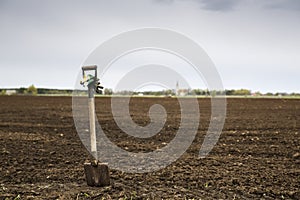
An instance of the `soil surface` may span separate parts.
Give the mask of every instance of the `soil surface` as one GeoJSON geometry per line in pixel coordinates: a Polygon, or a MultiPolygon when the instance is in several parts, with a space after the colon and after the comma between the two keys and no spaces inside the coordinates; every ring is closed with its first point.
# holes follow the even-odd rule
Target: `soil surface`
{"type": "MultiPolygon", "coordinates": [[[[72,114],[72,97],[8,96],[0,96],[0,199],[300,199],[300,99],[283,99],[231,98],[227,99],[227,117],[221,136],[217,144],[206,158],[199,158],[198,154],[209,124],[211,103],[209,98],[198,98],[201,115],[200,125],[195,140],[185,153],[175,162],[163,169],[154,172],[144,173],[127,173],[116,170],[110,169],[111,185],[106,187],[87,187],[83,166],[85,161],[91,157],[82,143],[76,131],[72,114]]],[[[100,123],[107,137],[117,145],[127,151],[138,152],[148,152],[161,148],[173,139],[180,125],[180,107],[176,98],[131,98],[130,105],[130,113],[133,119],[138,125],[145,126],[151,121],[147,113],[152,104],[161,104],[166,110],[168,115],[164,128],[155,136],[145,139],[140,139],[129,136],[120,130],[113,119],[110,106],[110,98],[100,97],[96,99],[96,113],[100,123]]]]}

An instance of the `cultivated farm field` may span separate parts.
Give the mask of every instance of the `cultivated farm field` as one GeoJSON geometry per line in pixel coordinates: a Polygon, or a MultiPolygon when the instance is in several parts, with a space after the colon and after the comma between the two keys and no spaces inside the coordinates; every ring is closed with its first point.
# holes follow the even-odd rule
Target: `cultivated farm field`
{"type": "MultiPolygon", "coordinates": [[[[210,116],[210,98],[199,98],[200,118],[200,124],[195,140],[189,148],[178,160],[167,167],[155,172],[140,174],[127,173],[110,169],[111,185],[106,187],[90,187],[86,184],[83,166],[84,162],[90,158],[89,154],[81,142],[75,128],[72,113],[72,97],[21,96],[0,96],[0,199],[300,199],[300,99],[262,98],[227,98],[227,116],[221,137],[211,153],[204,159],[197,156],[208,127],[210,116]]],[[[148,110],[152,104],[161,104],[166,109],[168,116],[164,128],[155,136],[145,139],[139,139],[128,136],[119,129],[112,116],[109,97],[97,97],[96,102],[96,113],[100,124],[108,138],[120,147],[133,152],[148,152],[162,147],[174,138],[180,124],[180,107],[176,98],[147,98],[143,97],[131,98],[130,105],[130,114],[136,123],[143,126],[149,123],[148,110]]]]}

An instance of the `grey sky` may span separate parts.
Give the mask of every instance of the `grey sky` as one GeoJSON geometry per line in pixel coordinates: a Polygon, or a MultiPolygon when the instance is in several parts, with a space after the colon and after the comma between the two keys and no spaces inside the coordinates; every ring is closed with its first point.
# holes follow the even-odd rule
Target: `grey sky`
{"type": "MultiPolygon", "coordinates": [[[[0,87],[26,87],[34,83],[37,87],[60,88],[73,88],[81,64],[93,49],[103,42],[115,35],[128,30],[146,27],[159,27],[174,30],[186,35],[198,43],[207,53],[216,65],[224,84],[224,88],[248,88],[254,91],[259,90],[264,92],[273,91],[300,92],[300,58],[299,54],[300,50],[300,1],[296,0],[180,0],[126,0],[86,1],[26,0],[0,0],[0,87]]],[[[103,81],[104,86],[111,87],[109,82],[107,86],[103,81]]]]}

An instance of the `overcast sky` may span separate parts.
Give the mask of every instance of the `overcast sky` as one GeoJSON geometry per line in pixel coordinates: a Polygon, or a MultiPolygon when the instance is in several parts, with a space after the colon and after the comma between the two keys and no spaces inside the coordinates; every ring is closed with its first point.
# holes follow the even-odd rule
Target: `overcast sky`
{"type": "MultiPolygon", "coordinates": [[[[57,88],[73,88],[81,65],[94,48],[113,36],[126,31],[146,27],[157,27],[170,29],[181,33],[197,42],[206,52],[215,64],[223,81],[224,87],[230,89],[247,88],[253,91],[272,92],[300,92],[300,0],[294,0],[105,0],[99,1],[83,0],[79,1],[33,0],[0,0],[0,88],[27,87],[32,84],[38,87],[57,88]]],[[[112,87],[111,83],[102,83],[107,87],[112,87]]]]}

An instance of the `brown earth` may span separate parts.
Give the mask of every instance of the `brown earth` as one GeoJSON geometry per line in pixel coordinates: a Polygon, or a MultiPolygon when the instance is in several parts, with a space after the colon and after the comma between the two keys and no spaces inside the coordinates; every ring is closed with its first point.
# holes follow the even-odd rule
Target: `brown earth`
{"type": "MultiPolygon", "coordinates": [[[[210,115],[210,98],[198,98],[201,113],[201,122],[194,142],[187,151],[175,162],[163,169],[155,172],[140,174],[125,173],[121,171],[111,170],[111,186],[99,188],[86,186],[83,164],[90,156],[77,135],[72,115],[71,97],[41,97],[19,96],[1,96],[0,104],[0,199],[300,199],[300,139],[299,134],[300,99],[271,99],[233,98],[227,99],[227,117],[221,137],[211,153],[204,159],[198,158],[199,150],[207,129],[210,115]]],[[[162,147],[172,139],[178,130],[180,117],[178,101],[174,98],[131,98],[131,114],[135,122],[140,125],[145,125],[150,122],[147,113],[150,105],[158,103],[164,106],[168,114],[166,125],[159,134],[151,138],[143,140],[129,137],[116,126],[110,110],[110,98],[96,98],[97,115],[106,134],[114,143],[128,151],[139,152],[151,151],[162,147]]]]}

